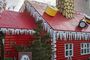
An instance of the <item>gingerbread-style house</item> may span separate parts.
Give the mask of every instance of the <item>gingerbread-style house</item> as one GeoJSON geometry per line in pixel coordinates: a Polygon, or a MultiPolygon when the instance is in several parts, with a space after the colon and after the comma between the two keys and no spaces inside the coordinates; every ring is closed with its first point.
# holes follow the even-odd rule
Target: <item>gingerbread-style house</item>
{"type": "Polygon", "coordinates": [[[26,0],[22,6],[21,10],[20,8],[20,14],[19,12],[15,12],[9,11],[3,12],[2,17],[0,19],[0,23],[1,31],[2,31],[6,34],[5,37],[5,51],[9,52],[9,54],[4,55],[7,57],[12,57],[17,56],[17,52],[13,49],[9,45],[11,41],[16,41],[17,44],[27,44],[29,39],[31,39],[32,42],[33,38],[32,33],[34,33],[34,29],[36,28],[35,20],[38,21],[38,20],[42,20],[43,29],[47,32],[49,32],[51,37],[52,52],[51,56],[52,55],[51,59],[54,60],[85,60],[89,59],[90,55],[90,28],[89,23],[84,22],[89,26],[87,26],[83,27],[83,24],[80,24],[80,27],[79,24],[82,19],[84,19],[84,15],[78,12],[76,12],[74,13],[74,17],[70,18],[69,19],[65,17],[59,12],[58,11],[54,17],[50,16],[46,13],[45,12],[45,11],[47,7],[47,5],[42,3],[38,3],[33,1],[30,1],[26,0]]]}

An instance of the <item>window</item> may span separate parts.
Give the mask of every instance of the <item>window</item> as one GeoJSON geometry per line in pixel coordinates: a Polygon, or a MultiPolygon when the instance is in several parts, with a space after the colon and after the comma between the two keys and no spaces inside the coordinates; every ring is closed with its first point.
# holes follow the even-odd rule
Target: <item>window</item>
{"type": "Polygon", "coordinates": [[[90,43],[81,43],[81,55],[88,54],[90,54],[90,43]]]}
{"type": "Polygon", "coordinates": [[[68,57],[73,56],[73,44],[65,44],[65,57],[68,57]]]}

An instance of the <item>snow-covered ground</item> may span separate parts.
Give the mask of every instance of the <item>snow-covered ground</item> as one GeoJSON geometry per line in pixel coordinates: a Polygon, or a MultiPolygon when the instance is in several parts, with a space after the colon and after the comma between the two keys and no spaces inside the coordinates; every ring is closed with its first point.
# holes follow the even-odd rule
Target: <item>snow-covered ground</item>
{"type": "Polygon", "coordinates": [[[50,5],[56,6],[56,0],[33,0],[36,1],[46,3],[50,5]]]}
{"type": "MultiPolygon", "coordinates": [[[[7,4],[7,8],[5,8],[11,10],[15,11],[19,11],[19,10],[22,5],[24,1],[25,0],[6,0],[7,4]]],[[[56,6],[54,5],[56,5],[55,2],[57,0],[29,0],[32,1],[36,1],[46,3],[50,5],[56,6]]]]}
{"type": "Polygon", "coordinates": [[[24,0],[6,0],[7,6],[6,10],[7,9],[15,11],[19,11],[19,10],[24,2],[24,0]]]}

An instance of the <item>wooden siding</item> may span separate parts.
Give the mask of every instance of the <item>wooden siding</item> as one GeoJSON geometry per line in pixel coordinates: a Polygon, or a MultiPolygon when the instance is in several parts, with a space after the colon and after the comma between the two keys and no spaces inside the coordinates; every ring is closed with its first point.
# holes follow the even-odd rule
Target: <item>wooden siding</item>
{"type": "Polygon", "coordinates": [[[74,51],[73,49],[74,55],[73,53],[74,57],[73,55],[72,60],[87,60],[88,57],[90,57],[90,54],[82,55],[80,53],[80,43],[90,43],[90,40],[84,41],[86,40],[66,40],[68,41],[62,40],[57,40],[56,47],[57,51],[56,49],[56,56],[57,54],[56,60],[68,60],[65,58],[65,54],[64,45],[67,43],[73,43],[73,47],[74,51]]]}
{"type": "Polygon", "coordinates": [[[5,57],[12,57],[10,58],[18,57],[18,53],[15,49],[10,46],[10,42],[16,42],[16,44],[24,45],[31,44],[28,42],[33,40],[33,37],[29,35],[6,35],[5,38],[5,57]]]}

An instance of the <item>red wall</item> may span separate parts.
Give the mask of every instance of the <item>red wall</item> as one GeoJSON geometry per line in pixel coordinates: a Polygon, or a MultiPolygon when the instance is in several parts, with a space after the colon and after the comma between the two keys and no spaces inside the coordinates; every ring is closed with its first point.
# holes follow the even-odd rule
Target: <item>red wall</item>
{"type": "Polygon", "coordinates": [[[10,46],[11,44],[9,43],[13,42],[17,42],[15,43],[18,44],[26,45],[30,42],[28,41],[32,41],[33,39],[33,37],[29,35],[13,35],[9,36],[11,35],[6,35],[5,38],[5,57],[12,57],[12,59],[15,55],[17,58],[18,54],[15,49],[10,46]]]}
{"type": "Polygon", "coordinates": [[[63,40],[57,40],[56,47],[57,51],[56,52],[57,57],[55,58],[58,60],[68,60],[66,59],[64,53],[65,55],[64,44],[67,43],[73,43],[74,45],[73,46],[74,50],[72,51],[74,51],[74,55],[72,59],[75,60],[87,60],[88,57],[90,57],[90,54],[85,55],[81,55],[80,52],[80,43],[88,43],[89,42],[90,44],[90,40],[84,41],[86,40],[71,40],[67,41],[63,40]]]}

